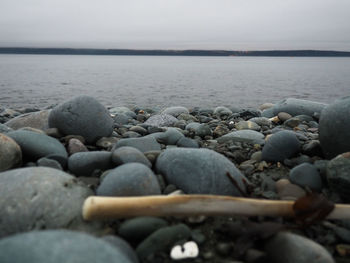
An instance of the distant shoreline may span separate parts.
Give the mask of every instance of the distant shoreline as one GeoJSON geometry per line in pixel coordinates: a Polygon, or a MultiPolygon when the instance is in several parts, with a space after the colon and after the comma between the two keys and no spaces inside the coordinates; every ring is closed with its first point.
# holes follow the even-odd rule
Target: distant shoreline
{"type": "Polygon", "coordinates": [[[241,51],[219,50],[150,50],[128,49],[96,49],[74,48],[40,48],[18,47],[0,47],[0,54],[27,54],[50,55],[118,55],[163,56],[240,56],[254,56],[277,57],[350,57],[350,52],[346,51],[316,50],[277,50],[255,51],[241,51]]]}

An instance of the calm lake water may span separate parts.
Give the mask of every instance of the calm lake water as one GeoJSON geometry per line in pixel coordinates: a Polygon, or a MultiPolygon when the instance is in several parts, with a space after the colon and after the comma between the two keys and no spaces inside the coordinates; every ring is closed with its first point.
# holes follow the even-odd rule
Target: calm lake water
{"type": "Polygon", "coordinates": [[[261,57],[169,57],[147,56],[88,56],[42,55],[0,55],[0,105],[13,108],[34,107],[45,107],[65,100],[74,96],[83,94],[95,97],[106,106],[134,106],[162,108],[167,106],[178,105],[189,107],[197,106],[208,107],[214,107],[220,105],[244,107],[256,107],[265,102],[276,102],[284,98],[291,97],[312,100],[329,103],[339,98],[350,94],[350,58],[329,58],[261,57]]]}

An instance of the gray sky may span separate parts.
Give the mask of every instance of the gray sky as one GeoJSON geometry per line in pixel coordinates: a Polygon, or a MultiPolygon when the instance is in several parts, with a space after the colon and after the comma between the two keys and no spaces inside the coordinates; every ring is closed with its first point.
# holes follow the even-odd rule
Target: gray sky
{"type": "Polygon", "coordinates": [[[350,0],[164,0],[0,0],[0,46],[72,47],[110,48],[167,49],[219,49],[242,50],[287,49],[325,49],[350,51],[350,0]]]}

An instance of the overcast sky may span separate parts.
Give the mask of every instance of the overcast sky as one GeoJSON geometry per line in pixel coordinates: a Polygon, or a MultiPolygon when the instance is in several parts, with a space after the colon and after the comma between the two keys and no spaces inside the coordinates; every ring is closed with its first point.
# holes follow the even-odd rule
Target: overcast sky
{"type": "Polygon", "coordinates": [[[241,50],[291,49],[325,49],[350,51],[350,0],[165,0],[0,0],[0,46],[67,47],[161,49],[218,49],[241,50]]]}

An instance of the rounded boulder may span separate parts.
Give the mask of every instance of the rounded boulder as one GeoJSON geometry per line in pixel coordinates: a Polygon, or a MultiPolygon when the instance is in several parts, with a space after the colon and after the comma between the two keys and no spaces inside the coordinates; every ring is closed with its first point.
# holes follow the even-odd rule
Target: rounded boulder
{"type": "Polygon", "coordinates": [[[102,137],[107,137],[111,135],[113,131],[113,120],[106,108],[95,99],[88,96],[78,96],[57,106],[50,112],[49,119],[49,127],[58,128],[60,132],[66,135],[80,135],[84,137],[88,143],[93,143],[102,137]]]}
{"type": "Polygon", "coordinates": [[[325,108],[324,109],[321,114],[319,124],[319,138],[321,145],[323,151],[326,157],[330,159],[334,157],[339,154],[350,151],[350,132],[349,134],[350,126],[350,96],[345,98],[341,99],[330,105],[325,108]]]}

